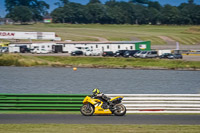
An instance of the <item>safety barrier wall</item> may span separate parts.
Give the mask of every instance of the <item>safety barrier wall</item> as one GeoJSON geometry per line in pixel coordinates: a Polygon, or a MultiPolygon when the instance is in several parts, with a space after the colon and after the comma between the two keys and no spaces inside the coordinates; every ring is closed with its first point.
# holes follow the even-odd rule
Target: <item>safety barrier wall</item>
{"type": "Polygon", "coordinates": [[[107,96],[114,97],[119,95],[124,96],[123,103],[126,107],[127,109],[127,113],[200,113],[200,94],[110,94],[107,96]]]}
{"type": "MultiPolygon", "coordinates": [[[[123,103],[126,107],[127,109],[127,113],[200,113],[200,94],[107,94],[107,96],[111,97],[120,96],[124,96],[123,103]]],[[[0,111],[80,111],[80,107],[82,106],[82,102],[84,98],[87,95],[75,94],[0,94],[0,111]]]]}
{"type": "Polygon", "coordinates": [[[0,94],[0,111],[80,111],[80,107],[82,106],[82,102],[84,98],[87,95],[71,94],[0,94]]]}

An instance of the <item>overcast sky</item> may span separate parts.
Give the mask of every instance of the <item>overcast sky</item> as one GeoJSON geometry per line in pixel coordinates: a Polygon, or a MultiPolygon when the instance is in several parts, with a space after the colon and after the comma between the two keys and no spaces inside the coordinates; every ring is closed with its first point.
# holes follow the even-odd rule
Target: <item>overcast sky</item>
{"type": "MultiPolygon", "coordinates": [[[[151,0],[154,1],[158,1],[161,5],[170,4],[176,6],[177,6],[181,3],[187,2],[189,0],[151,0]]],[[[0,0],[0,16],[3,17],[6,15],[5,6],[3,5],[5,5],[4,1],[6,0],[0,0]]],[[[43,0],[50,5],[50,9],[48,11],[50,12],[57,7],[56,5],[55,7],[54,3],[58,2],[60,0],[43,0]]],[[[86,4],[90,1],[88,0],[70,0],[68,1],[75,2],[83,4],[86,4]]],[[[194,0],[196,4],[199,4],[200,6],[200,0],[194,0]]],[[[103,3],[104,3],[109,0],[99,0],[103,3]]],[[[130,1],[128,0],[116,0],[119,1],[130,1]]]]}

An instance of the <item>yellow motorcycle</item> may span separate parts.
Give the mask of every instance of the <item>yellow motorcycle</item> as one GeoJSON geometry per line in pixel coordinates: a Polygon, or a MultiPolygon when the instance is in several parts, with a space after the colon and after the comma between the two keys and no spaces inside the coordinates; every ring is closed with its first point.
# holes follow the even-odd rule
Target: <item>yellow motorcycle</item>
{"type": "Polygon", "coordinates": [[[94,114],[101,115],[109,115],[113,114],[117,116],[122,116],[126,114],[126,107],[122,104],[121,103],[121,102],[123,98],[122,96],[119,96],[111,99],[109,103],[109,105],[104,103],[102,103],[104,102],[98,99],[96,99],[92,96],[86,96],[84,100],[83,101],[83,105],[80,110],[82,114],[82,115],[86,116],[90,116],[94,114]]]}

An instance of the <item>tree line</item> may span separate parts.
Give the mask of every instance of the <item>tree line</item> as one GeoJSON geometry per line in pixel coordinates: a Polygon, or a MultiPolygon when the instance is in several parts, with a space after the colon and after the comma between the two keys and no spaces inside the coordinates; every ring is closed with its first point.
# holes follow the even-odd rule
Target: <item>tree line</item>
{"type": "MultiPolygon", "coordinates": [[[[163,6],[158,2],[153,1],[149,0],[130,0],[127,2],[113,0],[109,0],[104,4],[99,1],[101,0],[90,0],[85,6],[79,3],[71,2],[68,0],[61,0],[54,4],[58,6],[50,14],[52,17],[54,23],[74,23],[72,24],[79,23],[88,24],[92,23],[109,24],[151,24],[155,25],[156,24],[180,24],[184,25],[191,24],[196,25],[200,24],[200,5],[195,4],[194,0],[190,0],[186,3],[182,3],[178,6],[173,6],[168,4],[163,6]]],[[[16,21],[26,22],[31,20],[36,21],[42,20],[43,16],[47,14],[47,10],[49,6],[46,2],[42,1],[34,0],[5,0],[6,6],[6,10],[9,12],[6,17],[9,17],[16,21]]]]}

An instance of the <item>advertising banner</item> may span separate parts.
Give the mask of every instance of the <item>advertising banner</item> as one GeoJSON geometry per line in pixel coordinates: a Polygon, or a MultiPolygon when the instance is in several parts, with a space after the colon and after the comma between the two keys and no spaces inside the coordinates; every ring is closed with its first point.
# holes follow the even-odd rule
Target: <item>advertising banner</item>
{"type": "Polygon", "coordinates": [[[29,39],[44,40],[55,40],[55,32],[24,32],[8,31],[0,31],[0,39],[29,39]]]}

